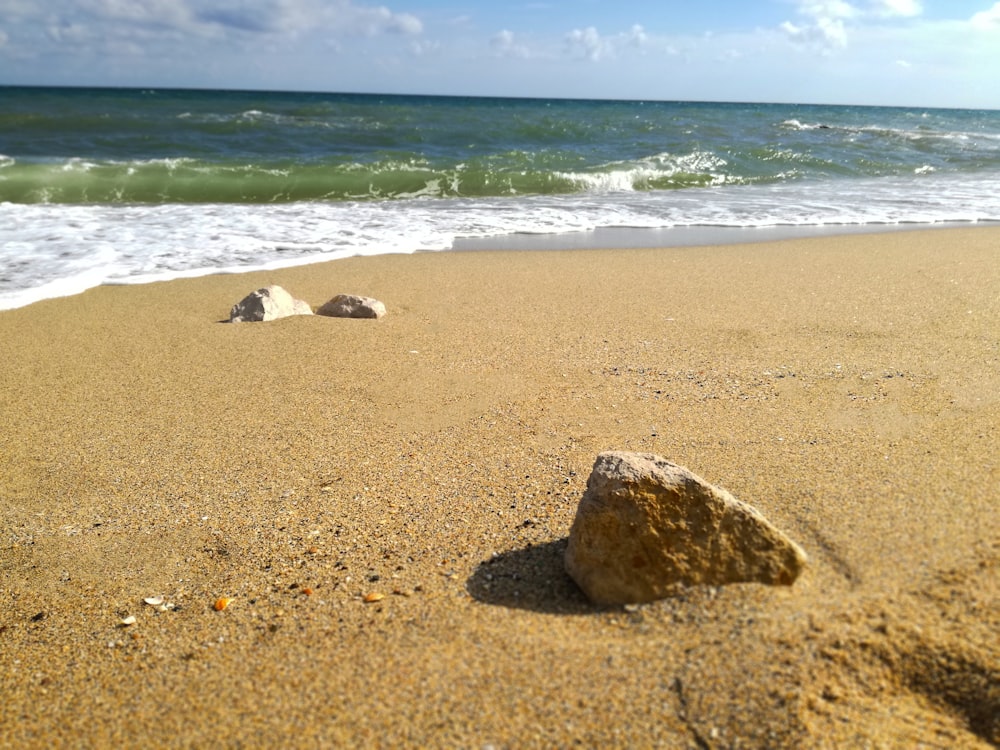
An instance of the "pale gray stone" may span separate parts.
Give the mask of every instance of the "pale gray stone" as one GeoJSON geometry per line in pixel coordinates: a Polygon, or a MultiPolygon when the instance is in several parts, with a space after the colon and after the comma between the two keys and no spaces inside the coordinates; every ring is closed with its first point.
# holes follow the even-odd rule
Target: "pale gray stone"
{"type": "Polygon", "coordinates": [[[325,303],[317,310],[317,314],[331,317],[376,319],[383,317],[386,313],[386,307],[382,302],[374,298],[344,294],[338,294],[325,303]]]}
{"type": "Polygon", "coordinates": [[[276,285],[272,285],[255,291],[233,306],[230,315],[230,323],[269,321],[293,315],[312,315],[312,309],[305,301],[294,299],[283,287],[276,285]]]}
{"type": "Polygon", "coordinates": [[[796,580],[808,559],[800,547],[769,523],[756,509],[679,466],[651,453],[608,452],[598,455],[573,523],[565,556],[566,570],[592,602],[606,605],[648,602],[671,595],[681,585],[717,585],[742,582],[790,585],[796,580]]]}

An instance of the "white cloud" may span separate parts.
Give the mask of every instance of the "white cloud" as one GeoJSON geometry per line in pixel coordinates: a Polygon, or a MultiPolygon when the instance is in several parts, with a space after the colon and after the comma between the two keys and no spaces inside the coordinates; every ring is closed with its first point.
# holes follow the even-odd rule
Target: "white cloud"
{"type": "Polygon", "coordinates": [[[0,0],[0,15],[9,21],[28,16],[35,15],[38,6],[31,0],[0,0]]]}
{"type": "Polygon", "coordinates": [[[522,59],[526,59],[530,57],[530,53],[527,47],[517,42],[515,34],[505,28],[493,36],[490,42],[492,49],[497,56],[504,57],[522,59]]]}
{"type": "Polygon", "coordinates": [[[802,23],[784,22],[779,27],[793,42],[818,47],[825,53],[848,46],[849,25],[856,26],[872,19],[886,19],[919,16],[923,11],[920,0],[869,0],[864,9],[843,0],[798,0],[796,11],[803,19],[802,23]]]}
{"type": "Polygon", "coordinates": [[[843,20],[831,18],[818,18],[809,23],[802,25],[797,25],[787,21],[781,24],[780,28],[794,43],[813,45],[827,51],[831,49],[845,47],[847,43],[847,35],[843,20]]]}
{"type": "Polygon", "coordinates": [[[574,29],[565,37],[573,55],[596,62],[611,52],[610,46],[600,35],[595,27],[588,27],[584,29],[574,29]]]}
{"type": "MultiPolygon", "coordinates": [[[[171,2],[171,0],[152,0],[142,3],[131,2],[127,0],[81,0],[78,7],[85,12],[84,21],[88,15],[99,22],[120,22],[135,23],[145,26],[155,26],[186,29],[193,23],[195,14],[185,1],[171,2]]],[[[66,16],[75,15],[71,4],[61,15],[66,16]]]]}
{"type": "Polygon", "coordinates": [[[385,6],[369,6],[345,0],[328,3],[318,0],[258,0],[250,4],[244,0],[230,0],[221,4],[216,0],[186,0],[207,5],[207,9],[198,13],[201,17],[238,30],[297,33],[312,30],[351,35],[358,34],[373,36],[384,33],[421,34],[424,25],[417,17],[407,13],[395,13],[385,6]]]}
{"type": "Polygon", "coordinates": [[[441,43],[438,41],[433,41],[425,39],[415,39],[410,46],[410,51],[414,56],[421,57],[438,52],[441,48],[441,43]]]}
{"type": "Polygon", "coordinates": [[[356,12],[366,20],[366,31],[373,34],[385,32],[415,35],[420,34],[423,30],[423,23],[415,16],[408,13],[394,13],[383,5],[373,9],[363,8],[354,8],[356,12]]]}
{"type": "MultiPolygon", "coordinates": [[[[329,60],[339,53],[351,60],[371,59],[387,50],[409,61],[400,78],[417,68],[413,61],[433,61],[442,57],[424,35],[421,18],[389,9],[403,0],[384,0],[387,6],[364,0],[87,0],[0,0],[0,25],[9,38],[0,48],[0,70],[7,81],[50,84],[104,82],[116,85],[186,85],[246,88],[325,87],[339,74],[345,89],[357,87],[365,74],[359,62],[353,69],[342,64],[332,73],[329,60]],[[398,43],[389,38],[393,36],[403,37],[398,43]]],[[[390,83],[376,86],[388,91],[390,83]]]]}
{"type": "MultiPolygon", "coordinates": [[[[210,36],[220,32],[252,34],[296,34],[313,31],[337,35],[376,35],[386,33],[417,35],[423,31],[423,22],[410,13],[397,13],[384,6],[375,6],[346,0],[198,0],[77,0],[55,0],[46,11],[44,18],[49,25],[82,24],[93,28],[94,36],[125,34],[124,26],[166,33],[179,32],[210,36]]],[[[27,11],[22,0],[1,0],[5,9],[42,17],[42,10],[27,11]]]]}
{"type": "Polygon", "coordinates": [[[883,16],[914,17],[922,14],[923,10],[920,0],[876,0],[874,3],[874,13],[883,16]]]}
{"type": "Polygon", "coordinates": [[[639,47],[644,46],[648,41],[648,36],[643,27],[638,24],[634,24],[626,36],[630,44],[639,47]]]}
{"type": "Polygon", "coordinates": [[[802,16],[818,19],[837,19],[841,20],[853,18],[859,15],[859,10],[849,3],[842,0],[799,0],[797,12],[802,16]]]}
{"type": "Polygon", "coordinates": [[[608,36],[601,35],[594,26],[583,29],[574,29],[567,34],[565,38],[567,46],[571,55],[580,59],[585,59],[595,62],[603,60],[616,58],[619,52],[629,49],[642,49],[650,42],[650,38],[642,25],[634,24],[629,30],[608,36]]]}
{"type": "Polygon", "coordinates": [[[60,23],[56,22],[48,25],[45,30],[48,38],[55,42],[62,44],[82,44],[87,42],[92,39],[92,35],[87,27],[81,24],[69,23],[60,23]]]}
{"type": "Polygon", "coordinates": [[[817,47],[823,52],[845,47],[847,43],[847,34],[844,21],[858,16],[859,12],[855,7],[842,0],[799,0],[797,13],[805,19],[803,23],[798,24],[787,21],[781,24],[780,28],[793,43],[817,47]]]}
{"type": "Polygon", "coordinates": [[[985,29],[996,28],[1000,28],[1000,2],[996,2],[990,9],[975,14],[971,17],[970,22],[974,27],[985,29]]]}

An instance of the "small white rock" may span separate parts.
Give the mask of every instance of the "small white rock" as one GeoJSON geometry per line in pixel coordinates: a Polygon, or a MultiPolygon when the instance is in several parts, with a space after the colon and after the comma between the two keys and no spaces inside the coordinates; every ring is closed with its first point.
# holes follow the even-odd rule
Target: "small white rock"
{"type": "Polygon", "coordinates": [[[317,314],[330,317],[351,318],[363,318],[376,319],[386,316],[386,309],[385,304],[375,298],[344,294],[339,294],[329,300],[317,310],[317,314]]]}
{"type": "Polygon", "coordinates": [[[269,321],[293,315],[312,315],[312,311],[308,303],[294,298],[284,289],[276,284],[256,290],[232,307],[230,314],[230,323],[269,321]]]}

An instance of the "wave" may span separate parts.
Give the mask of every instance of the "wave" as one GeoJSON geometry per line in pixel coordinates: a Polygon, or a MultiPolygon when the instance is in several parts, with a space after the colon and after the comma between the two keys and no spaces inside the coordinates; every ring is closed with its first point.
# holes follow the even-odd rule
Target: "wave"
{"type": "Polygon", "coordinates": [[[21,204],[189,204],[196,203],[263,204],[300,202],[391,201],[410,199],[487,198],[648,192],[757,185],[778,185],[812,179],[847,179],[873,176],[926,174],[942,168],[930,155],[917,161],[892,163],[882,159],[877,150],[850,163],[829,154],[811,153],[806,149],[763,147],[722,155],[701,149],[681,154],[665,152],[632,159],[592,163],[569,151],[514,151],[470,157],[464,160],[437,159],[411,152],[382,152],[379,158],[365,160],[331,157],[324,160],[222,161],[191,158],[165,158],[118,161],[75,157],[61,159],[29,160],[0,155],[0,201],[21,204]]]}
{"type": "Polygon", "coordinates": [[[793,131],[828,131],[853,135],[863,134],[907,141],[954,141],[974,143],[981,142],[986,149],[995,150],[1000,142],[1000,134],[967,130],[937,130],[924,125],[914,128],[900,128],[873,124],[867,125],[841,125],[830,123],[817,122],[809,123],[794,118],[780,122],[780,128],[793,131]]]}
{"type": "Polygon", "coordinates": [[[236,113],[188,112],[179,113],[175,117],[185,125],[204,128],[206,132],[236,132],[240,130],[252,130],[256,128],[279,128],[333,130],[354,127],[362,129],[367,125],[373,129],[378,129],[378,123],[367,123],[361,118],[342,117],[338,118],[325,114],[318,116],[305,111],[286,113],[270,112],[257,109],[250,109],[236,113]]]}
{"type": "MultiPolygon", "coordinates": [[[[834,181],[803,180],[755,186],[720,186],[706,189],[592,191],[583,195],[565,195],[363,201],[276,203],[267,206],[181,203],[60,205],[0,203],[0,310],[109,283],[138,283],[187,275],[278,267],[353,256],[449,249],[461,241],[524,235],[584,233],[622,227],[669,231],[708,227],[746,230],[767,228],[878,227],[924,224],[1000,222],[1000,207],[994,198],[995,175],[909,175],[897,177],[834,181]]],[[[660,245],[668,239],[664,233],[655,238],[660,245]]]]}
{"type": "MultiPolygon", "coordinates": [[[[0,201],[19,203],[84,204],[101,203],[274,203],[278,202],[394,200],[421,197],[431,198],[527,196],[677,189],[757,182],[761,178],[733,173],[724,159],[704,151],[684,155],[658,154],[647,158],[565,169],[576,160],[567,155],[514,152],[453,163],[437,163],[425,157],[403,154],[365,163],[353,161],[299,162],[286,160],[267,163],[216,162],[188,158],[110,161],[76,158],[42,161],[29,161],[0,157],[0,201]]],[[[763,179],[783,180],[788,172],[775,171],[763,179]]]]}

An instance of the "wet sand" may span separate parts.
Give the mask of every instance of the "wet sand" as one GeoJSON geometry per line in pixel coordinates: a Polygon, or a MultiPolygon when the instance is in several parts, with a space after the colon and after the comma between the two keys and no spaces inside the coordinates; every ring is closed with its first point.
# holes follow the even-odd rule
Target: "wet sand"
{"type": "Polygon", "coordinates": [[[490,747],[991,747],[1000,735],[1000,229],[968,228],[804,239],[713,247],[513,252],[476,251],[362,258],[270,272],[98,289],[0,314],[0,745],[21,748],[60,745],[490,747]],[[593,459],[604,449],[654,451],[752,503],[807,551],[811,564],[792,588],[743,585],[691,588],[678,597],[639,607],[600,609],[589,604],[562,570],[564,544],[593,459]],[[263,324],[225,324],[230,306],[254,289],[275,282],[316,307],[338,292],[375,296],[390,310],[379,322],[301,316],[263,324]],[[162,595],[164,612],[142,600],[162,595]]]}

